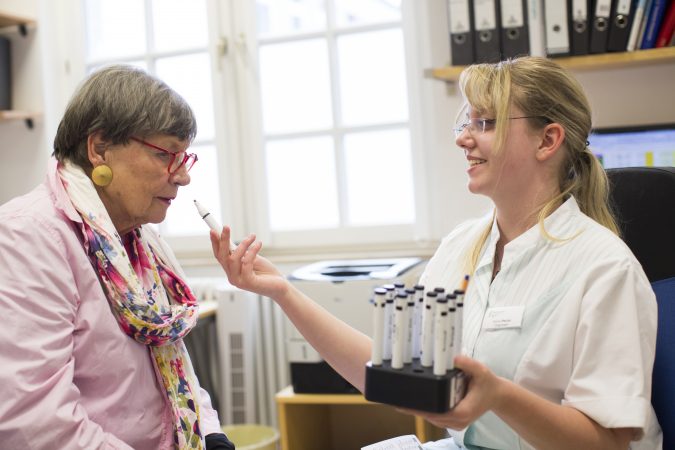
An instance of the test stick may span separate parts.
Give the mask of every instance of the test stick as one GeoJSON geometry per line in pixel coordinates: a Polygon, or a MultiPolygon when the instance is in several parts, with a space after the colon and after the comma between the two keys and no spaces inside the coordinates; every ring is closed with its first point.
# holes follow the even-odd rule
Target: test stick
{"type": "Polygon", "coordinates": [[[449,324],[447,318],[448,312],[447,303],[447,299],[443,297],[437,299],[435,319],[434,336],[434,352],[433,371],[434,375],[440,376],[445,375],[447,366],[448,334],[448,326],[449,324]]]}
{"type": "MultiPolygon", "coordinates": [[[[194,200],[194,204],[200,216],[210,228],[215,231],[220,235],[222,228],[213,215],[202,205],[196,200],[194,200]]],[[[230,251],[234,250],[236,248],[231,241],[230,244],[230,251]]]]}
{"type": "Polygon", "coordinates": [[[448,306],[448,316],[447,321],[449,326],[448,335],[449,339],[447,357],[447,369],[450,370],[454,369],[454,357],[456,356],[460,343],[460,337],[456,335],[456,325],[455,321],[456,309],[456,294],[447,294],[448,306]]]}
{"type": "Polygon", "coordinates": [[[455,306],[456,304],[455,319],[454,321],[455,325],[455,345],[454,352],[456,356],[462,353],[462,345],[463,323],[463,306],[464,290],[455,290],[456,299],[455,306]]]}
{"type": "Polygon", "coordinates": [[[415,291],[414,289],[406,289],[405,291],[407,295],[407,306],[405,312],[406,330],[406,335],[404,349],[404,355],[403,360],[404,364],[408,364],[412,363],[413,353],[413,335],[414,329],[413,325],[414,319],[415,291]]]}
{"type": "Polygon", "coordinates": [[[391,367],[394,369],[403,369],[403,360],[404,344],[406,335],[405,328],[406,321],[405,314],[405,310],[407,306],[407,296],[405,292],[399,292],[396,296],[394,318],[394,324],[392,336],[392,352],[391,367]]]}
{"type": "Polygon", "coordinates": [[[414,285],[415,295],[415,304],[413,314],[413,351],[412,349],[413,358],[420,358],[421,348],[422,326],[422,317],[424,306],[424,286],[420,285],[414,285]]]}
{"type": "Polygon", "coordinates": [[[395,290],[394,285],[390,284],[382,286],[386,291],[386,297],[384,321],[383,360],[391,360],[392,356],[392,334],[394,314],[394,302],[395,290]]]}
{"type": "Polygon", "coordinates": [[[431,367],[433,363],[434,323],[434,316],[437,293],[432,291],[426,293],[422,322],[422,336],[421,359],[421,365],[425,367],[431,367]]]}
{"type": "Polygon", "coordinates": [[[374,332],[373,337],[371,361],[373,365],[381,365],[383,357],[384,324],[384,320],[386,297],[386,290],[382,288],[376,288],[374,291],[374,309],[373,324],[374,332]]]}

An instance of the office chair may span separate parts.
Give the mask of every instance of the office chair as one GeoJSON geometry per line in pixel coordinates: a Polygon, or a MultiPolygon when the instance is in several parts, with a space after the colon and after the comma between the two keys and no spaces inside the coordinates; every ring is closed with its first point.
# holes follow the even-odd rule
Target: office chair
{"type": "Polygon", "coordinates": [[[663,450],[675,449],[675,167],[637,167],[633,168],[608,169],[607,173],[610,183],[610,202],[617,217],[623,238],[642,266],[656,294],[658,306],[658,326],[655,361],[652,382],[652,403],[663,432],[663,450]]]}

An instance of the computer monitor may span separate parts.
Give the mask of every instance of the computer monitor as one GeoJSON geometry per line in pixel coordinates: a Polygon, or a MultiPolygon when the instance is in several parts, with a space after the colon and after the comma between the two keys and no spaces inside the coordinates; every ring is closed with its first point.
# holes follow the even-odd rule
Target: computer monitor
{"type": "Polygon", "coordinates": [[[605,168],[651,166],[675,166],[675,123],[665,124],[605,128],[598,128],[593,130],[589,139],[591,151],[598,157],[605,168]]]}

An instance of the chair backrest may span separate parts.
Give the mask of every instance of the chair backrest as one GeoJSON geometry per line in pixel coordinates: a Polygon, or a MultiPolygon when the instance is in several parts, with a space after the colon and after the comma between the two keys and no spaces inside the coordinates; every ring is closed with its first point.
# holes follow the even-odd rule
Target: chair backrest
{"type": "Polygon", "coordinates": [[[610,201],[619,222],[623,238],[643,267],[656,294],[658,305],[658,324],[656,354],[652,382],[652,402],[663,431],[664,449],[675,449],[675,167],[639,167],[635,168],[608,169],[607,174],[610,181],[610,201]]]}

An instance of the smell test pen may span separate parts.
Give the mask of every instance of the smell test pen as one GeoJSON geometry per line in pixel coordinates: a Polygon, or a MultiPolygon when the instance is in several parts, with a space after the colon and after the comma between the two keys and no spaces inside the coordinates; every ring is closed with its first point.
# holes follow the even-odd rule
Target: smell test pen
{"type": "Polygon", "coordinates": [[[392,333],[394,318],[394,307],[395,287],[391,283],[386,285],[382,286],[386,291],[386,297],[384,321],[383,357],[384,360],[391,360],[392,356],[392,333]]]}
{"type": "Polygon", "coordinates": [[[406,335],[404,349],[404,355],[403,360],[404,364],[408,364],[412,363],[413,353],[413,335],[414,329],[413,325],[414,319],[415,293],[415,289],[406,289],[405,291],[407,295],[407,305],[405,317],[406,325],[406,335]]]}
{"type": "MultiPolygon", "coordinates": [[[[215,231],[220,235],[222,228],[218,223],[213,215],[202,205],[196,200],[194,200],[194,204],[200,216],[205,222],[209,227],[211,229],[215,231]]],[[[230,251],[234,250],[236,248],[231,241],[230,244],[230,251]]]]}
{"type": "Polygon", "coordinates": [[[426,293],[422,321],[422,336],[421,359],[421,365],[425,367],[431,367],[433,363],[433,348],[434,332],[433,328],[434,322],[434,316],[437,293],[432,291],[426,293]]]}
{"type": "Polygon", "coordinates": [[[455,334],[454,332],[455,339],[454,352],[456,356],[462,353],[462,345],[463,323],[463,306],[464,290],[455,290],[456,299],[455,306],[456,306],[455,317],[454,324],[455,322],[455,334]]]}
{"type": "Polygon", "coordinates": [[[446,298],[448,302],[448,316],[447,320],[449,328],[448,331],[448,340],[449,338],[447,356],[447,369],[450,370],[454,369],[454,358],[457,354],[458,342],[458,338],[456,335],[456,325],[455,321],[456,309],[456,294],[448,294],[446,298]]]}
{"type": "Polygon", "coordinates": [[[406,336],[405,327],[406,323],[405,310],[407,306],[407,296],[405,292],[400,292],[396,295],[394,317],[394,324],[392,336],[392,352],[391,367],[394,369],[403,369],[403,359],[404,345],[406,336]]]}
{"type": "Polygon", "coordinates": [[[413,312],[413,345],[412,354],[413,358],[419,359],[421,351],[422,321],[422,315],[424,307],[424,286],[418,284],[414,286],[415,294],[415,298],[414,302],[415,304],[413,312]]]}
{"type": "Polygon", "coordinates": [[[449,326],[447,315],[448,315],[447,300],[445,297],[437,298],[436,308],[434,334],[434,352],[433,371],[434,375],[441,376],[445,375],[447,364],[448,324],[449,326]]]}
{"type": "Polygon", "coordinates": [[[376,288],[374,291],[374,305],[373,326],[374,332],[373,337],[371,361],[373,365],[381,365],[382,363],[384,332],[384,323],[386,290],[382,288],[376,288]]]}

